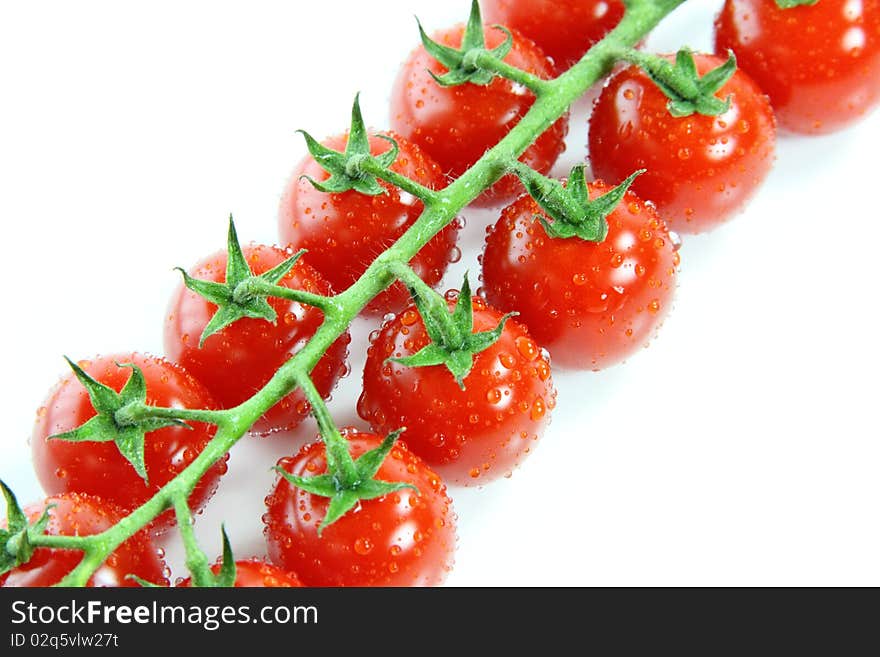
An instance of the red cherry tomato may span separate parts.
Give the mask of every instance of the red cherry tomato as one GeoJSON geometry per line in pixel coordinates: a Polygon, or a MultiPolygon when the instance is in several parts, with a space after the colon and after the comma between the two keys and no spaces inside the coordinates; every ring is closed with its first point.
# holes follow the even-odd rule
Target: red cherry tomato
{"type": "MultiPolygon", "coordinates": [[[[165,349],[168,357],[180,363],[209,389],[223,409],[243,403],[268,382],[281,365],[294,355],[316,331],[323,321],[323,313],[316,308],[273,297],[268,300],[279,316],[275,324],[261,319],[243,318],[212,335],[199,347],[200,337],[217,306],[181,285],[172,298],[165,326],[165,349]]],[[[295,427],[308,413],[308,406],[301,391],[297,390],[272,407],[252,428],[262,433],[295,427]]],[[[344,370],[350,336],[346,332],[332,344],[311,373],[315,386],[325,399],[329,395],[344,370]]],[[[277,285],[328,295],[330,287],[323,277],[301,259],[277,285]]],[[[259,275],[281,263],[292,254],[280,248],[260,245],[243,246],[245,257],[255,275],[259,275]]],[[[190,272],[192,277],[217,282],[225,282],[226,252],[219,252],[198,263],[190,272]]]]}
{"type": "MultiPolygon", "coordinates": [[[[50,511],[46,533],[53,536],[87,536],[100,533],[112,527],[126,515],[123,510],[95,496],[72,492],[48,497],[44,502],[26,507],[24,511],[31,522],[36,521],[48,505],[55,505],[50,511]]],[[[167,567],[145,531],[141,531],[122,543],[94,573],[87,583],[88,587],[136,587],[141,585],[125,576],[134,575],[154,584],[167,585],[167,567]]],[[[29,561],[0,576],[0,587],[47,587],[59,583],[81,560],[83,552],[76,550],[37,548],[29,561]]]]}
{"type": "MultiPolygon", "coordinates": [[[[325,276],[336,291],[342,291],[354,283],[378,255],[396,241],[415,221],[424,209],[422,202],[396,187],[380,181],[387,193],[376,196],[367,196],[354,191],[330,195],[316,190],[304,175],[319,181],[325,181],[329,176],[310,155],[297,166],[284,192],[279,215],[279,230],[281,241],[296,250],[307,248],[309,263],[325,276]]],[[[453,222],[428,242],[410,263],[418,275],[432,287],[439,282],[450,260],[459,257],[455,245],[459,222],[453,222]]],[[[391,169],[431,189],[441,189],[448,182],[437,165],[418,146],[390,132],[401,150],[391,169]]],[[[367,311],[383,313],[400,310],[409,300],[405,287],[398,282],[367,305],[367,311]]],[[[378,155],[387,151],[391,145],[385,140],[371,135],[370,140],[371,154],[378,155]]],[[[333,150],[343,151],[347,143],[347,134],[329,138],[322,143],[333,150]]]]}
{"type": "MultiPolygon", "coordinates": [[[[295,574],[282,569],[274,565],[258,559],[236,560],[236,576],[233,588],[278,588],[303,587],[303,585],[295,574]]],[[[191,577],[180,582],[179,587],[192,587],[191,577]]],[[[220,573],[221,564],[212,565],[211,571],[216,575],[220,573]]]]}
{"type": "MultiPolygon", "coordinates": [[[[368,351],[358,412],[380,435],[405,426],[401,440],[450,482],[462,485],[482,484],[510,473],[531,450],[546,428],[556,397],[548,361],[523,325],[509,318],[499,340],[485,350],[475,355],[472,369],[464,380],[465,390],[461,389],[445,366],[409,367],[386,360],[391,357],[407,357],[421,350],[430,340],[419,312],[412,306],[384,326],[368,351]]],[[[490,308],[481,297],[473,297],[474,332],[495,329],[503,314],[490,308]]],[[[450,305],[456,297],[449,295],[450,305]]]]}
{"type": "Polygon", "coordinates": [[[555,62],[558,71],[566,70],[583,56],[591,46],[600,40],[619,23],[624,13],[624,3],[620,0],[482,0],[481,5],[484,20],[489,24],[500,24],[518,31],[536,43],[555,62]]]}
{"type": "MultiPolygon", "coordinates": [[[[651,338],[671,305],[679,256],[665,225],[652,206],[643,202],[633,192],[627,192],[617,207],[607,218],[609,231],[601,244],[574,237],[565,239],[549,237],[535,215],[547,217],[533,198],[526,195],[504,209],[499,220],[489,231],[482,260],[484,289],[488,302],[499,309],[519,312],[517,319],[526,325],[535,339],[549,350],[555,366],[600,370],[623,360],[651,338]]],[[[608,192],[610,188],[602,182],[588,184],[591,199],[608,192]]]]}
{"type": "MultiPolygon", "coordinates": [[[[468,83],[453,87],[441,87],[430,77],[429,70],[440,76],[448,70],[435,60],[420,45],[405,61],[394,84],[391,100],[391,125],[395,132],[416,143],[434,158],[444,172],[454,177],[460,175],[510,131],[535,101],[534,94],[498,76],[486,87],[468,83]]],[[[528,148],[520,159],[531,167],[543,173],[547,173],[565,147],[563,142],[568,126],[567,116],[558,120],[528,148]]],[[[514,31],[513,48],[505,58],[506,62],[542,78],[552,77],[553,68],[544,53],[528,39],[514,31]]],[[[522,186],[512,174],[504,177],[475,201],[479,206],[505,203],[522,191],[522,186]]],[[[448,46],[460,47],[464,26],[459,25],[431,35],[434,40],[448,46]]],[[[486,28],[486,42],[488,49],[500,45],[506,37],[499,29],[486,28]]]]}
{"type": "MultiPolygon", "coordinates": [[[[451,568],[456,539],[452,503],[440,478],[402,444],[398,443],[393,448],[376,475],[377,480],[412,483],[420,492],[405,489],[374,499],[361,501],[359,505],[318,534],[318,528],[327,511],[328,499],[298,489],[280,477],[266,500],[268,512],[263,516],[270,560],[282,567],[296,572],[308,586],[427,586],[441,584],[451,568]]],[[[316,442],[302,448],[296,456],[282,459],[278,463],[287,472],[302,476],[322,474],[327,470],[324,443],[316,442]]],[[[380,445],[381,437],[348,429],[344,434],[349,441],[350,452],[354,458],[380,445]]]]}
{"type": "MultiPolygon", "coordinates": [[[[145,483],[113,442],[74,442],[57,439],[49,440],[50,436],[75,429],[96,415],[87,391],[71,372],[54,388],[38,411],[31,442],[35,470],[44,490],[51,494],[74,492],[90,493],[124,508],[133,509],[145,502],[186,467],[198,455],[215,433],[214,427],[203,423],[189,423],[191,427],[166,427],[146,434],[144,456],[149,483],[145,483]]],[[[131,368],[119,367],[116,363],[133,363],[142,369],[146,384],[148,405],[202,409],[216,408],[215,402],[206,388],[180,367],[161,358],[133,353],[99,357],[93,360],[80,362],[80,366],[93,378],[119,392],[131,376],[131,368]]],[[[196,486],[189,500],[192,510],[202,509],[215,490],[220,477],[226,470],[225,462],[221,461],[208,470],[196,486]]],[[[158,516],[151,526],[154,531],[163,531],[175,523],[174,511],[169,510],[158,516]]]]}
{"type": "MultiPolygon", "coordinates": [[[[594,176],[606,180],[622,180],[639,168],[647,169],[630,188],[643,199],[655,203],[660,215],[673,230],[689,233],[702,232],[727,219],[743,207],[769,172],[774,158],[775,134],[773,114],[765,96],[742,71],[737,71],[716,95],[720,98],[732,97],[729,110],[718,116],[691,115],[677,119],[667,111],[668,99],[640,69],[629,67],[612,77],[596,101],[589,126],[589,152],[594,176]]],[[[694,55],[700,76],[723,63],[722,59],[709,55],[694,55]]]]}
{"type": "Polygon", "coordinates": [[[715,46],[719,53],[732,49],[736,54],[739,66],[751,76],[769,96],[780,126],[796,133],[823,134],[840,129],[863,117],[880,99],[880,2],[876,0],[822,0],[816,4],[780,9],[774,0],[727,0],[715,23],[715,46]]]}

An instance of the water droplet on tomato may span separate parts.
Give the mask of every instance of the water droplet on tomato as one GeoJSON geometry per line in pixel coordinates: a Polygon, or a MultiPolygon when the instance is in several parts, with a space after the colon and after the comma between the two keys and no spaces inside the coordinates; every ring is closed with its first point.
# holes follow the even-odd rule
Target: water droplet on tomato
{"type": "Polygon", "coordinates": [[[508,369],[512,369],[516,365],[516,361],[515,357],[510,354],[506,352],[501,352],[498,357],[499,361],[501,365],[508,369]]]}
{"type": "Polygon", "coordinates": [[[529,338],[524,336],[519,336],[515,341],[516,348],[521,355],[528,360],[533,360],[538,357],[539,351],[535,342],[529,338]]]}
{"type": "Polygon", "coordinates": [[[531,410],[530,416],[533,421],[538,421],[545,415],[546,409],[544,401],[542,397],[537,397],[535,400],[531,410]]]}

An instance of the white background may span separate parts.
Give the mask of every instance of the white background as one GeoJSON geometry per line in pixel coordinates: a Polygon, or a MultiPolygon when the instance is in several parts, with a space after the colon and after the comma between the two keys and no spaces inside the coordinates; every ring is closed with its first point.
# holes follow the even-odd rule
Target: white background
{"type": "MultiPolygon", "coordinates": [[[[685,239],[676,305],[657,341],[622,365],[602,373],[556,373],[559,396],[553,424],[532,457],[512,477],[480,490],[454,489],[460,540],[451,585],[880,585],[878,374],[880,367],[876,250],[880,229],[875,158],[880,141],[880,114],[849,130],[823,138],[781,137],[776,168],[746,213],[706,236],[685,239]]],[[[177,279],[173,265],[187,266],[223,245],[227,214],[233,212],[242,239],[275,242],[277,206],[283,183],[305,150],[294,129],[307,128],[319,138],[346,129],[352,97],[359,89],[368,124],[386,128],[388,92],[402,58],[416,43],[415,12],[431,30],[465,19],[469,1],[154,2],[144,4],[88,1],[4,3],[0,9],[0,214],[4,233],[0,394],[3,428],[0,474],[26,502],[41,497],[27,446],[34,410],[65,368],[61,354],[77,358],[133,349],[161,354],[162,313],[177,279]]],[[[263,553],[260,518],[275,459],[315,435],[311,419],[292,435],[245,439],[235,449],[221,491],[197,527],[209,552],[219,551],[219,521],[227,521],[238,557],[263,553]]],[[[692,0],[648,40],[649,49],[707,48],[716,1],[692,0]]],[[[351,360],[353,372],[335,393],[332,408],[340,424],[354,422],[367,323],[357,322],[351,360]]],[[[474,271],[485,225],[496,213],[468,211],[463,260],[447,275],[447,288],[456,285],[465,266],[474,271]]],[[[560,173],[585,156],[587,100],[573,113],[568,151],[556,170],[560,173]]]]}

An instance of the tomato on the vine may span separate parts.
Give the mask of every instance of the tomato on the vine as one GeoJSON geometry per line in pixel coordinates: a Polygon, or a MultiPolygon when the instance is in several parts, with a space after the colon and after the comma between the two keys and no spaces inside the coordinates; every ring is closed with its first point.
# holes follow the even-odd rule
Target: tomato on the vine
{"type": "MultiPolygon", "coordinates": [[[[307,250],[309,263],[323,275],[338,293],[353,284],[378,255],[396,241],[419,217],[424,206],[420,200],[390,184],[380,181],[386,193],[375,196],[365,195],[353,190],[341,193],[327,193],[317,190],[303,175],[322,183],[330,175],[308,154],[296,167],[282,197],[279,215],[279,232],[281,241],[296,250],[303,248],[307,250]]],[[[459,257],[455,244],[459,222],[453,221],[425,245],[409,264],[432,287],[440,281],[450,260],[459,257]]],[[[393,133],[387,133],[398,143],[399,155],[389,169],[432,189],[441,189],[448,182],[437,164],[417,145],[393,133]]],[[[374,299],[367,307],[368,311],[383,313],[400,310],[408,301],[406,289],[397,283],[374,299]]],[[[371,134],[369,140],[371,154],[376,156],[390,149],[390,142],[371,134]]],[[[338,151],[344,151],[348,140],[347,134],[327,138],[322,145],[338,151]]]]}
{"type": "MultiPolygon", "coordinates": [[[[422,460],[398,441],[379,468],[375,478],[382,481],[411,483],[418,491],[404,489],[372,499],[361,500],[356,507],[319,532],[319,527],[328,509],[328,499],[302,490],[280,477],[266,500],[267,513],[263,516],[270,560],[282,567],[296,572],[305,584],[311,586],[426,586],[441,584],[452,565],[456,539],[454,511],[444,483],[422,460]]],[[[320,441],[304,446],[296,456],[280,459],[279,466],[289,473],[306,477],[324,473],[327,467],[324,444],[320,441]]],[[[380,446],[382,437],[350,429],[343,432],[349,443],[349,452],[354,458],[380,446]]]]}
{"type": "MultiPolygon", "coordinates": [[[[409,357],[431,342],[422,318],[414,305],[384,325],[369,348],[363,378],[363,390],[358,405],[358,413],[377,433],[386,433],[401,427],[407,427],[400,440],[450,482],[462,485],[483,484],[510,473],[531,451],[547,426],[556,396],[548,360],[523,325],[509,318],[498,340],[486,349],[475,354],[470,372],[463,380],[464,390],[445,366],[410,367],[386,359],[409,357]]],[[[476,295],[473,300],[473,332],[489,331],[497,326],[504,316],[476,295]]],[[[457,297],[457,292],[446,295],[450,308],[457,297]]]]}
{"type": "MultiPolygon", "coordinates": [[[[396,133],[416,143],[432,156],[444,172],[454,177],[458,177],[510,131],[534,103],[535,95],[519,85],[497,76],[486,87],[469,83],[451,87],[441,87],[432,79],[431,74],[441,75],[448,70],[428,54],[423,45],[419,46],[405,61],[396,79],[391,96],[391,126],[396,133]]],[[[568,129],[568,120],[565,116],[558,120],[528,147],[520,159],[534,169],[546,174],[564,149],[563,141],[568,129]]],[[[548,57],[530,40],[513,30],[513,47],[503,61],[541,78],[551,78],[554,70],[548,57]]],[[[506,175],[476,199],[475,204],[492,205],[506,202],[523,190],[514,176],[506,175]]],[[[432,39],[446,46],[460,47],[464,30],[463,24],[433,34],[432,39]]],[[[507,37],[502,31],[486,26],[486,47],[490,49],[499,46],[507,37]]]]}
{"type": "Polygon", "coordinates": [[[554,62],[559,71],[566,70],[583,56],[591,46],[600,40],[619,23],[624,13],[624,4],[622,0],[484,0],[481,4],[485,21],[490,24],[500,24],[518,31],[535,42],[554,62]]]}
{"type": "MultiPolygon", "coordinates": [[[[769,172],[774,159],[775,131],[773,114],[765,96],[747,75],[738,69],[716,94],[719,99],[731,98],[729,109],[718,116],[696,115],[673,117],[667,108],[668,98],[639,67],[631,66],[613,76],[596,101],[589,125],[589,156],[594,176],[606,180],[621,180],[637,169],[647,169],[633,184],[631,189],[643,199],[656,205],[660,215],[674,231],[697,233],[714,227],[742,208],[769,172]]],[[[700,76],[724,63],[716,56],[698,54],[693,57],[700,76]]]]}
{"type": "MultiPolygon", "coordinates": [[[[236,572],[234,588],[291,588],[304,586],[297,576],[293,573],[260,559],[244,559],[235,561],[236,572]]],[[[222,564],[218,563],[211,566],[211,570],[215,576],[221,572],[222,564]]],[[[181,587],[192,587],[191,578],[186,578],[177,585],[181,587]]]]}
{"type": "Polygon", "coordinates": [[[880,2],[876,0],[828,0],[781,9],[774,0],[727,0],[715,21],[715,45],[718,52],[734,51],[740,67],[752,77],[769,97],[780,126],[797,133],[822,134],[840,129],[861,118],[880,101],[880,2]]]}
{"type": "MultiPolygon", "coordinates": [[[[278,315],[274,324],[262,319],[243,318],[211,335],[199,346],[200,337],[218,307],[182,284],[172,298],[165,325],[164,337],[166,354],[199,379],[211,392],[222,408],[230,408],[247,400],[263,386],[287,360],[300,350],[323,322],[323,313],[319,309],[273,296],[267,300],[278,315]]],[[[322,397],[327,398],[346,368],[347,347],[351,336],[346,332],[333,343],[311,372],[311,378],[322,397]]],[[[301,391],[297,390],[283,399],[265,413],[254,425],[254,430],[263,433],[295,427],[308,413],[309,408],[301,391]]],[[[279,282],[280,286],[325,295],[330,293],[331,287],[317,271],[300,259],[279,282]]],[[[245,258],[255,275],[264,273],[288,259],[292,253],[276,247],[252,244],[242,248],[245,258]]],[[[194,278],[217,282],[225,282],[227,255],[225,251],[212,255],[198,263],[189,273],[194,278]]]]}
{"type": "MultiPolygon", "coordinates": [[[[498,222],[489,229],[482,258],[483,286],[488,302],[500,310],[515,311],[537,341],[549,350],[554,364],[573,368],[599,370],[619,362],[647,343],[669,309],[676,285],[675,276],[679,260],[676,243],[653,207],[645,203],[632,192],[627,192],[614,210],[607,216],[608,234],[602,242],[592,242],[575,237],[561,238],[548,236],[539,218],[548,218],[534,199],[526,194],[503,210],[498,222]]],[[[609,186],[598,181],[588,185],[590,199],[609,192],[609,186]]]]}
{"type": "MultiPolygon", "coordinates": [[[[97,534],[109,529],[119,522],[126,514],[122,509],[96,496],[80,493],[71,492],[50,496],[40,503],[28,506],[23,510],[31,522],[37,521],[49,506],[49,519],[45,533],[52,536],[87,536],[97,534]]],[[[131,574],[156,585],[167,585],[168,570],[159,550],[155,547],[146,531],[142,530],[122,543],[90,577],[87,585],[91,587],[136,587],[141,585],[127,576],[131,574]]],[[[82,551],[40,547],[35,549],[29,561],[0,576],[0,587],[47,587],[58,583],[78,565],[83,555],[82,551]]]]}
{"type": "MultiPolygon", "coordinates": [[[[71,372],[51,392],[38,411],[31,439],[31,446],[36,473],[45,491],[50,494],[73,492],[89,493],[125,508],[133,509],[145,502],[190,464],[214,435],[215,427],[202,423],[189,423],[189,427],[169,426],[145,433],[144,461],[149,482],[143,480],[113,442],[82,441],[75,442],[49,437],[78,428],[97,414],[86,389],[71,372]]],[[[162,358],[132,353],[103,356],[78,364],[93,379],[119,392],[129,380],[132,370],[119,364],[134,364],[142,371],[146,385],[146,403],[155,406],[197,409],[211,409],[216,407],[213,397],[205,387],[181,367],[162,358]]],[[[189,497],[192,510],[202,509],[216,489],[220,477],[226,470],[226,461],[220,461],[205,473],[189,497]]],[[[169,510],[158,517],[150,527],[158,531],[166,529],[175,522],[173,511],[169,510]]]]}

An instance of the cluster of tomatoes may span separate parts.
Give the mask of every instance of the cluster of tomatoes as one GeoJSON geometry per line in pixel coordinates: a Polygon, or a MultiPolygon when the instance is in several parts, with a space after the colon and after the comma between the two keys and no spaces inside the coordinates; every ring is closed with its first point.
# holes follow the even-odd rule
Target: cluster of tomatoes
{"type": "MultiPolygon", "coordinates": [[[[607,217],[608,235],[599,242],[548,235],[546,214],[512,174],[502,178],[474,202],[483,206],[505,206],[487,234],[481,259],[483,294],[473,297],[473,331],[491,331],[513,310],[496,342],[476,354],[463,388],[443,365],[411,367],[397,361],[416,354],[431,342],[423,317],[399,282],[374,299],[363,312],[388,317],[370,344],[357,411],[372,431],[344,430],[353,458],[377,447],[385,434],[407,427],[376,475],[379,480],[410,483],[416,487],[360,502],[358,508],[319,532],[329,501],[279,478],[266,499],[265,530],[269,560],[239,560],[236,586],[440,584],[451,566],[455,543],[455,518],[444,482],[481,485],[511,472],[541,438],[556,400],[548,351],[555,366],[596,371],[620,362],[651,339],[671,303],[679,259],[677,234],[705,231],[739,212],[772,167],[776,127],[815,135],[837,130],[863,116],[880,98],[880,4],[874,0],[788,3],[771,0],[727,0],[715,24],[716,54],[694,55],[699,76],[722,65],[731,50],[740,67],[715,94],[730,104],[719,115],[672,116],[668,98],[640,67],[622,68],[607,81],[597,99],[589,125],[589,159],[596,181],[588,184],[589,198],[599,197],[637,169],[645,169],[607,217]]],[[[119,392],[127,382],[134,364],[144,373],[148,405],[200,409],[230,408],[248,399],[311,338],[324,319],[320,309],[279,298],[269,299],[278,321],[244,318],[200,340],[217,307],[182,284],[172,299],[165,321],[165,358],[119,353],[79,364],[90,377],[119,392]]],[[[35,469],[49,498],[27,511],[35,519],[51,504],[48,534],[89,535],[105,530],[157,492],[191,463],[215,433],[211,425],[169,426],[147,433],[144,480],[112,443],[50,440],[85,423],[96,414],[87,391],[73,374],[56,386],[40,409],[32,438],[35,469]]],[[[385,182],[383,195],[320,192],[310,182],[329,178],[313,157],[306,157],[297,167],[283,196],[279,216],[279,240],[286,248],[251,244],[242,250],[252,273],[258,276],[285,261],[295,249],[308,251],[277,284],[322,295],[346,289],[420,217],[422,201],[385,182]]],[[[516,124],[536,100],[533,94],[499,76],[487,85],[438,86],[432,77],[446,72],[421,46],[405,60],[392,93],[390,135],[400,149],[392,170],[436,191],[469,168],[516,124]]],[[[505,62],[545,80],[562,73],[617,24],[625,11],[621,0],[483,0],[483,19],[509,27],[513,42],[505,62]]],[[[152,541],[175,522],[170,509],[119,548],[91,578],[91,585],[134,585],[128,574],[163,585],[169,573],[152,541]]],[[[39,548],[30,561],[1,576],[0,585],[48,585],[59,581],[80,560],[77,552],[39,548]]],[[[455,254],[459,220],[435,235],[409,264],[423,281],[437,286],[455,254]]],[[[524,152],[521,161],[539,173],[548,173],[562,151],[569,120],[563,116],[524,152]]],[[[311,411],[301,391],[296,391],[271,408],[252,428],[260,434],[293,428],[311,411]]],[[[310,375],[325,399],[345,372],[349,336],[345,333],[328,349],[310,375]]],[[[324,444],[316,441],[278,464],[288,473],[308,477],[328,470],[324,444]]],[[[193,511],[204,507],[227,467],[221,460],[206,473],[188,499],[193,511]]],[[[193,278],[223,283],[228,253],[209,255],[188,271],[193,278]]],[[[431,35],[435,42],[458,48],[465,28],[460,25],[431,35]]],[[[502,44],[505,32],[486,26],[486,47],[502,44]]],[[[373,156],[389,150],[389,141],[372,135],[369,142],[373,156]]],[[[346,133],[324,140],[329,149],[345,150],[346,133]]],[[[445,296],[450,309],[457,303],[457,292],[445,296]]]]}

